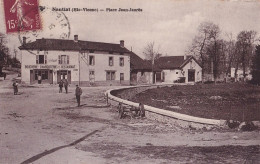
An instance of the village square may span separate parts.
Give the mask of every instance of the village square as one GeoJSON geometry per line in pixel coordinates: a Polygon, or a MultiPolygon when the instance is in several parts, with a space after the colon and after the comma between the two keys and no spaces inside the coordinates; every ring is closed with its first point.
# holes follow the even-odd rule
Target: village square
{"type": "Polygon", "coordinates": [[[131,2],[112,0],[107,5],[104,1],[87,3],[81,0],[76,3],[69,1],[60,6],[61,0],[43,1],[33,0],[29,2],[16,0],[9,1],[3,0],[3,13],[0,13],[0,20],[4,26],[0,26],[0,164],[39,164],[66,163],[70,164],[137,163],[200,163],[246,163],[255,164],[260,162],[260,25],[255,21],[260,10],[258,2],[227,2],[199,0],[175,1],[164,0],[164,3],[153,1],[131,2]]]}

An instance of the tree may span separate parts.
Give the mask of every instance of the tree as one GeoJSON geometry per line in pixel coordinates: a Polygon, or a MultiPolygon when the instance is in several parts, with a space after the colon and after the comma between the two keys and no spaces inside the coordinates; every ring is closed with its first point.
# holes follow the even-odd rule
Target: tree
{"type": "Polygon", "coordinates": [[[216,81],[219,75],[225,72],[225,68],[226,62],[225,58],[226,52],[226,42],[223,40],[216,40],[210,44],[207,49],[208,61],[210,64],[211,73],[213,74],[214,81],[216,84],[216,81]]]}
{"type": "Polygon", "coordinates": [[[211,54],[215,54],[216,52],[216,42],[219,36],[220,32],[219,26],[211,22],[203,22],[199,25],[198,29],[198,33],[194,38],[192,42],[191,48],[190,48],[189,52],[193,54],[200,62],[202,67],[202,81],[204,81],[204,74],[207,67],[205,64],[208,60],[212,60],[209,55],[208,57],[207,51],[209,50],[209,46],[211,46],[212,52],[211,54]],[[214,47],[212,47],[212,43],[214,43],[214,47]]]}
{"type": "Polygon", "coordinates": [[[148,43],[146,47],[145,47],[143,52],[145,56],[146,59],[151,61],[152,66],[152,70],[153,84],[154,82],[154,64],[157,59],[163,55],[160,53],[159,52],[159,46],[157,50],[156,51],[154,42],[150,42],[152,43],[148,43]]]}
{"type": "Polygon", "coordinates": [[[145,47],[143,52],[145,56],[145,59],[150,60],[153,62],[158,59],[158,58],[162,56],[161,52],[160,54],[159,51],[159,47],[156,49],[158,50],[156,50],[154,42],[150,42],[152,43],[148,43],[146,47],[145,47]]]}
{"type": "Polygon", "coordinates": [[[252,56],[254,51],[254,44],[255,38],[257,33],[254,31],[242,31],[238,34],[237,38],[237,42],[236,47],[237,45],[237,50],[239,57],[239,58],[236,69],[238,69],[240,63],[242,66],[243,72],[243,76],[245,79],[246,75],[246,69],[249,68],[250,65],[252,60],[252,56]]]}
{"type": "Polygon", "coordinates": [[[9,56],[8,57],[9,50],[6,46],[6,39],[5,41],[6,36],[4,34],[0,33],[0,74],[2,71],[2,69],[4,65],[5,65],[7,61],[9,56]]]}
{"type": "Polygon", "coordinates": [[[252,74],[252,78],[251,82],[254,84],[260,85],[260,45],[259,45],[257,46],[256,47],[256,48],[254,56],[252,62],[252,68],[251,66],[252,70],[251,72],[252,74]]]}

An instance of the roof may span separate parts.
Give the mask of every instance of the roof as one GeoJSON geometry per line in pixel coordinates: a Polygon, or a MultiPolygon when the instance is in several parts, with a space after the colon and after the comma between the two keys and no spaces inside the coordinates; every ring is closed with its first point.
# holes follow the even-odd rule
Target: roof
{"type": "Polygon", "coordinates": [[[180,69],[184,66],[192,59],[193,59],[199,64],[197,60],[192,56],[187,56],[186,60],[184,57],[185,56],[164,56],[160,57],[157,61],[156,59],[155,64],[156,65],[161,69],[180,69]]]}
{"type": "MultiPolygon", "coordinates": [[[[134,70],[150,70],[151,72],[152,68],[152,64],[151,60],[144,60],[133,52],[130,52],[130,59],[131,69],[134,70]]],[[[159,71],[159,69],[156,69],[158,68],[154,66],[153,70],[155,71],[159,71]]]]}
{"type": "Polygon", "coordinates": [[[148,68],[148,66],[144,60],[133,52],[130,52],[130,60],[131,68],[134,69],[144,69],[148,68]]]}
{"type": "Polygon", "coordinates": [[[42,38],[44,39],[36,39],[36,41],[29,43],[24,44],[18,48],[22,50],[28,50],[26,49],[33,50],[50,50],[77,51],[84,50],[103,51],[114,52],[123,53],[127,53],[131,52],[124,47],[121,47],[120,44],[107,43],[97,42],[87,41],[83,41],[79,40],[76,42],[73,40],[53,39],[46,39],[42,38]]]}

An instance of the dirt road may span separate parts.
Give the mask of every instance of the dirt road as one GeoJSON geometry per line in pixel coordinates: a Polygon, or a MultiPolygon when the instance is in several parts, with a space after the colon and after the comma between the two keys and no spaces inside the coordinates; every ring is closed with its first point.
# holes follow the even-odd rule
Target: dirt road
{"type": "Polygon", "coordinates": [[[241,132],[215,129],[208,131],[184,129],[175,125],[169,125],[146,119],[118,119],[116,109],[111,107],[107,107],[103,95],[104,91],[112,87],[87,87],[83,88],[82,103],[82,107],[77,107],[73,85],[69,89],[69,94],[58,93],[58,86],[23,87],[19,87],[19,95],[13,95],[11,79],[17,75],[7,76],[7,80],[0,80],[0,164],[30,163],[39,164],[53,163],[57,164],[106,163],[257,163],[260,159],[259,149],[260,139],[259,131],[249,132],[241,132]]]}

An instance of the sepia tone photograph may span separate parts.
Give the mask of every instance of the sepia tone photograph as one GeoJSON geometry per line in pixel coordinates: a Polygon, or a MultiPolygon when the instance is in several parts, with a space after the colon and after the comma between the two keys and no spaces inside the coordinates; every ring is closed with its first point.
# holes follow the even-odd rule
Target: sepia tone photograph
{"type": "Polygon", "coordinates": [[[0,154],[0,164],[159,164],[208,164],[212,163],[235,164],[258,164],[260,159],[260,1],[255,0],[110,0],[0,0],[0,154]]]}

